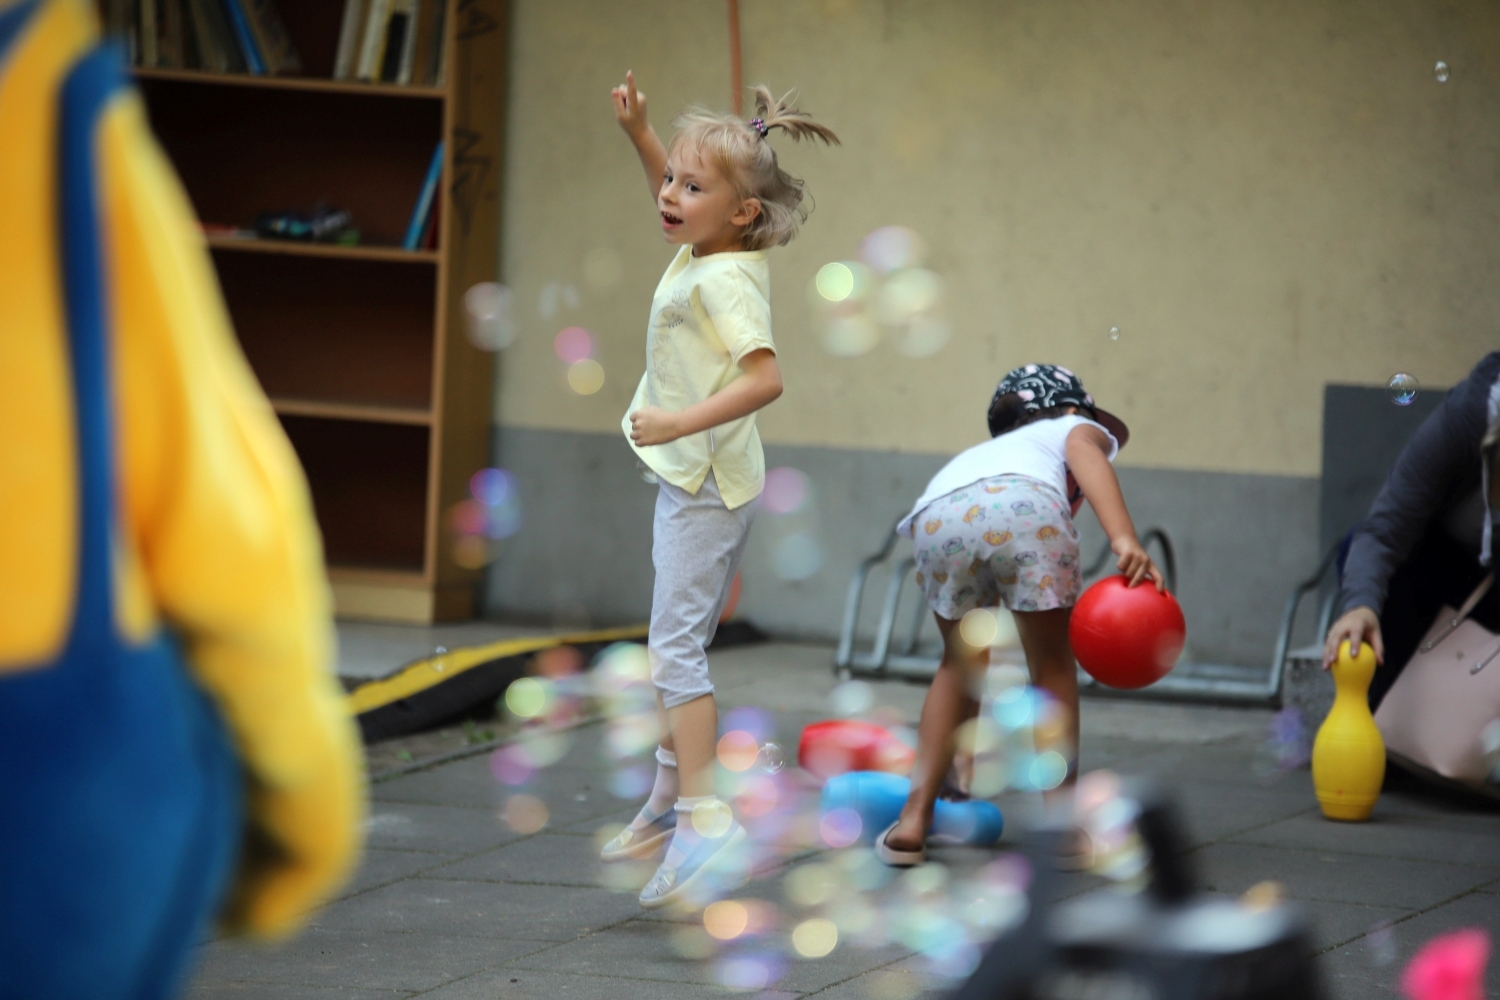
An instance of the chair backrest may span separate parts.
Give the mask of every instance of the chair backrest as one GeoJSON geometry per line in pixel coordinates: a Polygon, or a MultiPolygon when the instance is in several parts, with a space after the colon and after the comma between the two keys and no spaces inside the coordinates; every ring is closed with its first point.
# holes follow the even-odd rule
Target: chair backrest
{"type": "Polygon", "coordinates": [[[1384,387],[1329,384],[1325,386],[1320,494],[1320,551],[1325,551],[1364,518],[1401,451],[1412,434],[1441,401],[1447,390],[1424,387],[1408,406],[1395,405],[1384,387]]]}

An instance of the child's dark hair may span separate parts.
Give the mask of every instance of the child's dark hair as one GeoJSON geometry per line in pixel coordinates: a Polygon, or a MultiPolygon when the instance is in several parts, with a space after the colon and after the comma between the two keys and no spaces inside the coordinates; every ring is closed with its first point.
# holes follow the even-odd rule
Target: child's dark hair
{"type": "Polygon", "coordinates": [[[1060,418],[1076,412],[1083,412],[1092,419],[1098,419],[1092,408],[1071,403],[1029,411],[1025,410],[1026,402],[1018,393],[1008,393],[995,398],[988,412],[988,424],[993,438],[1035,422],[1060,418]]]}
{"type": "Polygon", "coordinates": [[[833,146],[840,142],[833,130],[812,120],[811,115],[789,105],[790,93],[777,100],[766,86],[758,85],[754,89],[757,117],[748,121],[733,115],[717,113],[698,106],[689,107],[673,120],[679,131],[670,139],[669,152],[684,144],[692,145],[723,172],[743,198],[759,199],[761,209],[744,233],[745,249],[755,250],[788,243],[809,213],[802,203],[805,183],[780,168],[774,151],[766,140],[771,129],[780,129],[795,141],[816,139],[833,146]]]}

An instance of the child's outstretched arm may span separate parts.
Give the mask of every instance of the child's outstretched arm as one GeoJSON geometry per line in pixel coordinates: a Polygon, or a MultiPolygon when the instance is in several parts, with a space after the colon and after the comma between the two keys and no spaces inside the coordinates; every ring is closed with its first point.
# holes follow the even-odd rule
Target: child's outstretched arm
{"type": "Polygon", "coordinates": [[[657,407],[644,407],[631,414],[631,439],[638,445],[662,444],[730,422],[755,412],[777,399],[783,391],[782,380],[775,354],[771,350],[762,348],[750,352],[741,359],[739,366],[744,374],[710,397],[680,411],[670,411],[657,407]]]}
{"type": "Polygon", "coordinates": [[[1111,548],[1118,557],[1117,569],[1128,578],[1132,588],[1149,575],[1160,592],[1165,590],[1165,579],[1138,539],[1109,456],[1109,440],[1100,428],[1085,424],[1074,428],[1069,434],[1065,446],[1067,464],[1110,540],[1111,548]]]}
{"type": "Polygon", "coordinates": [[[625,83],[614,88],[611,93],[617,121],[635,145],[647,177],[649,189],[654,200],[658,197],[665,175],[667,154],[664,146],[647,119],[646,101],[645,96],[636,90],[632,71],[627,71],[625,83]]]}

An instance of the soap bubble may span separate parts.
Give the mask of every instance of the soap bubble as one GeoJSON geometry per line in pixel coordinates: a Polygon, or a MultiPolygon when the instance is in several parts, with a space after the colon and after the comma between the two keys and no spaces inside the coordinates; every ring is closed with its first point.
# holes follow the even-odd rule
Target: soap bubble
{"type": "Polygon", "coordinates": [[[767,742],[761,747],[757,757],[756,764],[759,770],[767,774],[777,774],[785,768],[785,756],[783,750],[777,743],[767,742]]]}
{"type": "Polygon", "coordinates": [[[464,295],[466,325],[470,341],[481,350],[492,351],[504,349],[513,343],[517,334],[512,291],[506,286],[495,282],[481,282],[471,287],[464,295]]]}
{"type": "Polygon", "coordinates": [[[861,244],[860,254],[864,262],[881,274],[920,264],[926,256],[926,246],[921,236],[911,229],[900,226],[886,226],[871,232],[861,244]]]}
{"type": "Polygon", "coordinates": [[[987,649],[997,636],[999,630],[996,616],[993,611],[983,608],[976,608],[965,614],[960,622],[960,634],[966,644],[977,649],[987,649]]]}
{"type": "Polygon", "coordinates": [[[814,287],[821,298],[832,303],[838,303],[853,298],[861,297],[868,287],[870,279],[868,269],[857,263],[843,262],[835,262],[824,265],[817,273],[814,280],[814,287]]]}
{"type": "Polygon", "coordinates": [[[522,793],[510,796],[504,804],[500,812],[500,819],[513,831],[520,834],[528,834],[535,833],[545,827],[549,819],[549,811],[544,802],[534,796],[522,793]]]}
{"type": "Polygon", "coordinates": [[[779,540],[774,546],[772,557],[774,570],[779,578],[790,581],[808,580],[821,568],[823,561],[822,548],[817,538],[809,532],[794,532],[779,540]]]}
{"type": "Polygon", "coordinates": [[[721,941],[731,941],[744,934],[750,923],[750,914],[748,908],[739,900],[721,900],[711,904],[704,910],[702,919],[705,929],[710,936],[721,941]]]}
{"type": "Polygon", "coordinates": [[[651,770],[643,766],[633,766],[620,769],[612,773],[609,779],[608,787],[611,794],[620,799],[629,800],[639,799],[650,791],[654,782],[654,775],[651,770]]]}
{"type": "Polygon", "coordinates": [[[834,315],[825,320],[822,339],[825,347],[830,353],[840,357],[856,357],[868,353],[879,344],[881,336],[879,329],[870,317],[861,310],[848,315],[834,315]]]}
{"type": "Polygon", "coordinates": [[[926,316],[913,319],[896,343],[900,353],[913,358],[921,358],[933,356],[947,343],[951,336],[951,325],[944,316],[926,316]]]}
{"type": "Polygon", "coordinates": [[[765,476],[765,485],[761,497],[761,506],[770,513],[778,515],[793,513],[805,506],[810,494],[809,478],[799,470],[789,467],[777,467],[768,471],[765,476]]]}
{"type": "Polygon", "coordinates": [[[570,365],[592,357],[594,347],[592,335],[583,327],[571,326],[561,330],[554,338],[554,349],[559,358],[570,365]]]}
{"type": "Polygon", "coordinates": [[[576,309],[581,301],[577,287],[557,282],[548,282],[539,293],[538,310],[543,319],[550,320],[554,318],[561,308],[576,309]]]}
{"type": "Polygon", "coordinates": [[[1118,341],[1120,337],[1120,329],[1116,326],[1111,326],[1108,332],[1109,338],[1113,341],[1118,341]]]}
{"type": "Polygon", "coordinates": [[[488,506],[497,506],[503,504],[510,498],[514,485],[514,477],[506,470],[495,468],[486,468],[478,471],[470,478],[470,495],[479,503],[488,506]]]}
{"type": "Polygon", "coordinates": [[[885,325],[898,326],[908,324],[940,307],[944,293],[944,282],[936,273],[923,269],[911,268],[898,271],[888,276],[875,298],[876,315],[885,325]]]}
{"type": "Polygon", "coordinates": [[[868,683],[858,680],[850,680],[839,683],[830,694],[830,702],[832,709],[836,715],[847,717],[857,715],[869,709],[874,700],[874,691],[868,683]]]}
{"type": "Polygon", "coordinates": [[[624,267],[620,255],[614,250],[607,248],[597,248],[588,252],[583,259],[583,272],[585,284],[597,291],[606,291],[618,285],[624,275],[624,267]]]}
{"type": "Polygon", "coordinates": [[[1054,789],[1060,786],[1066,778],[1069,768],[1066,758],[1055,750],[1049,750],[1037,755],[1030,766],[1029,773],[1031,783],[1036,789],[1047,790],[1054,789]]]}
{"type": "Polygon", "coordinates": [[[815,917],[799,923],[793,931],[791,937],[794,949],[801,956],[808,959],[821,958],[832,952],[838,943],[838,928],[833,922],[825,918],[815,917]]]}
{"type": "Polygon", "coordinates": [[[541,715],[546,706],[549,692],[544,682],[532,677],[523,677],[513,682],[507,687],[504,698],[507,707],[513,715],[523,719],[531,719],[541,715]]]}
{"type": "Polygon", "coordinates": [[[754,734],[742,730],[731,730],[721,737],[717,746],[717,757],[721,765],[733,772],[746,772],[756,763],[760,753],[760,747],[754,734]]]}
{"type": "Polygon", "coordinates": [[[1387,384],[1388,393],[1393,403],[1400,406],[1408,406],[1415,400],[1421,387],[1416,377],[1406,373],[1397,373],[1391,377],[1387,384]]]}
{"type": "Polygon", "coordinates": [[[598,362],[589,357],[570,364],[567,373],[567,380],[570,388],[580,395],[591,395],[599,391],[605,380],[604,370],[598,362]]]}
{"type": "Polygon", "coordinates": [[[1442,83],[1448,82],[1450,75],[1450,68],[1446,62],[1439,60],[1434,67],[1434,76],[1437,82],[1442,83]]]}
{"type": "Polygon", "coordinates": [[[1389,921],[1382,920],[1372,926],[1365,939],[1369,962],[1377,968],[1383,968],[1395,962],[1397,955],[1393,929],[1389,921]]]}
{"type": "Polygon", "coordinates": [[[825,843],[832,848],[839,849],[847,847],[857,842],[862,831],[863,822],[859,813],[850,807],[838,807],[823,813],[819,821],[819,833],[825,843]]]}
{"type": "Polygon", "coordinates": [[[751,706],[740,706],[730,710],[723,716],[722,727],[725,732],[739,730],[749,734],[757,744],[775,732],[774,720],[764,710],[751,706]]]}
{"type": "Polygon", "coordinates": [[[707,839],[712,839],[722,836],[728,832],[733,822],[732,812],[728,805],[717,799],[697,803],[691,813],[692,826],[699,835],[707,839]]]}

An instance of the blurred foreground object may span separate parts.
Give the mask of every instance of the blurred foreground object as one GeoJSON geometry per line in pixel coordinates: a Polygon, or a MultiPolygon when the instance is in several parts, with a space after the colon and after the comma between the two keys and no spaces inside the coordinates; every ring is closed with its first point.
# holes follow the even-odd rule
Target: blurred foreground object
{"type": "Polygon", "coordinates": [[[114,49],[97,47],[96,14],[87,0],[0,0],[0,454],[0,785],[7,795],[0,845],[7,863],[0,896],[0,997],[152,1000],[179,992],[190,953],[220,910],[227,929],[269,937],[288,933],[346,878],[357,856],[363,807],[357,737],[330,669],[332,628],[307,489],[293,453],[235,344],[191,209],[153,139],[114,49]]]}
{"type": "Polygon", "coordinates": [[[1112,887],[1051,906],[1057,875],[1053,861],[1067,832],[1059,828],[1029,832],[1025,845],[1035,873],[1028,891],[1031,904],[1026,922],[993,942],[973,976],[954,995],[959,1000],[1246,1000],[1312,1000],[1320,995],[1313,964],[1311,936],[1300,911],[1267,893],[1253,899],[1232,901],[1195,893],[1177,820],[1164,798],[1151,788],[1126,786],[1122,798],[1130,799],[1137,832],[1150,858],[1145,884],[1132,895],[1112,887]]]}
{"type": "Polygon", "coordinates": [[[1099,682],[1113,688],[1136,689],[1151,685],[1170,672],[1180,656],[1186,640],[1186,624],[1181,608],[1169,592],[1158,592],[1149,580],[1130,588],[1124,575],[1105,577],[1086,589],[1075,604],[1069,626],[1069,639],[1079,664],[1099,682]]]}
{"type": "Polygon", "coordinates": [[[1490,949],[1488,933],[1480,928],[1469,928],[1438,937],[1428,942],[1411,960],[1402,975],[1401,990],[1408,1000],[1484,1000],[1483,982],[1490,949]]]}
{"type": "Polygon", "coordinates": [[[1358,656],[1350,657],[1350,643],[1346,640],[1341,644],[1337,658],[1330,668],[1336,688],[1334,702],[1314,741],[1311,760],[1314,788],[1324,815],[1331,820],[1362,821],[1368,819],[1379,797],[1385,772],[1385,746],[1368,704],[1368,692],[1376,667],[1375,649],[1367,642],[1361,644],[1358,656]]]}
{"type": "Polygon", "coordinates": [[[823,780],[851,771],[882,771],[899,775],[910,774],[916,752],[881,725],[854,719],[835,719],[812,723],[804,728],[799,741],[798,762],[803,769],[823,780]]]}
{"type": "MultiPolygon", "coordinates": [[[[821,791],[820,816],[825,817],[837,810],[851,810],[860,817],[861,841],[868,843],[897,821],[910,792],[910,779],[899,775],[876,771],[855,771],[831,777],[821,791]]],[[[934,844],[963,844],[986,846],[998,841],[1003,831],[1003,817],[998,807],[989,801],[973,800],[951,801],[939,798],[935,803],[929,838],[934,844]]]]}

